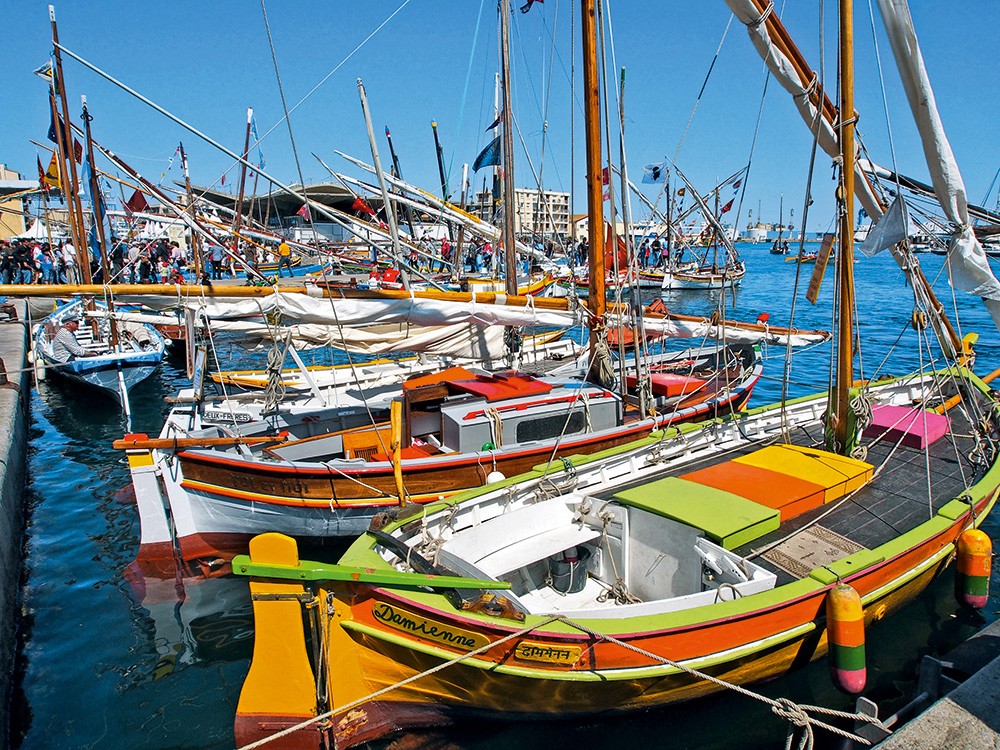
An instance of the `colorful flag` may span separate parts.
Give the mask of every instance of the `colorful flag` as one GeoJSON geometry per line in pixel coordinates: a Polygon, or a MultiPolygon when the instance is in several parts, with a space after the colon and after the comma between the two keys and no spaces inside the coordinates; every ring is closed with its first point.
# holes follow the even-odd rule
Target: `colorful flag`
{"type": "Polygon", "coordinates": [[[132,213],[145,211],[150,207],[144,195],[137,189],[128,200],[124,202],[124,207],[127,212],[132,213]]]}
{"type": "Polygon", "coordinates": [[[376,211],[365,201],[361,197],[356,197],[351,207],[351,210],[357,212],[372,216],[376,216],[376,211]]]}
{"type": "MultiPolygon", "coordinates": [[[[57,122],[54,113],[50,119],[50,127],[47,135],[48,139],[54,143],[59,143],[58,133],[63,131],[57,131],[57,122]]],[[[79,141],[74,138],[73,142],[75,159],[77,163],[82,163],[83,152],[83,148],[79,141]]],[[[58,124],[59,129],[63,127],[63,120],[59,117],[58,124]]]]}
{"type": "Polygon", "coordinates": [[[500,138],[498,135],[477,157],[473,165],[474,172],[486,166],[495,166],[501,163],[500,154],[500,138]]]}
{"type": "Polygon", "coordinates": [[[543,0],[527,0],[526,4],[520,7],[520,11],[523,13],[527,13],[535,2],[542,3],[545,1],[543,0]]]}
{"type": "Polygon", "coordinates": [[[47,170],[43,171],[40,160],[38,160],[38,167],[41,186],[47,190],[50,188],[61,189],[60,173],[56,154],[53,152],[49,165],[47,170]]]}
{"type": "Polygon", "coordinates": [[[732,199],[721,208],[720,215],[724,214],[732,209],[733,205],[735,199],[732,199]]]}
{"type": "Polygon", "coordinates": [[[642,183],[647,184],[659,184],[665,181],[667,172],[665,167],[665,163],[654,163],[643,166],[643,172],[642,183]]]}
{"type": "Polygon", "coordinates": [[[33,71],[35,75],[47,80],[52,80],[53,76],[53,64],[51,59],[49,59],[39,67],[33,71]]]}
{"type": "Polygon", "coordinates": [[[303,204],[303,206],[295,213],[306,220],[310,220],[310,210],[308,204],[303,204]]]}
{"type": "Polygon", "coordinates": [[[733,186],[734,190],[738,190],[740,188],[741,184],[741,180],[737,180],[734,184],[733,186]]]}
{"type": "Polygon", "coordinates": [[[676,195],[679,197],[684,197],[686,193],[686,188],[682,187],[677,190],[676,195]]]}

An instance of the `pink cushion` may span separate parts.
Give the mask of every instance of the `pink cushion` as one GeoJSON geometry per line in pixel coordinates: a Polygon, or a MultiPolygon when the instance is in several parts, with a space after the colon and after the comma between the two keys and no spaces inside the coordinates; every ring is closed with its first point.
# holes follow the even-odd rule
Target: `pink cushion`
{"type": "Polygon", "coordinates": [[[874,405],[872,409],[872,422],[863,432],[865,438],[880,438],[894,443],[901,441],[902,445],[918,449],[922,449],[944,436],[950,428],[950,421],[947,416],[913,407],[885,405],[874,405]]]}

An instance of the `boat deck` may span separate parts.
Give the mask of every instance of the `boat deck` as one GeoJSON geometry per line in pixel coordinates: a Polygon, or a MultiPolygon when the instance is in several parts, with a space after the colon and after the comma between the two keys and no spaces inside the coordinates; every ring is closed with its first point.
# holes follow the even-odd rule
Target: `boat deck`
{"type": "MultiPolygon", "coordinates": [[[[981,477],[982,469],[974,463],[976,444],[973,428],[964,410],[956,407],[948,413],[952,426],[951,432],[933,442],[925,449],[910,447],[887,440],[863,441],[868,451],[865,461],[875,466],[875,478],[853,495],[814,508],[782,522],[776,530],[757,537],[733,550],[777,575],[779,585],[807,576],[812,569],[862,549],[873,549],[928,520],[943,506],[963,493],[965,489],[981,477]],[[928,481],[933,499],[928,501],[928,481]],[[928,463],[933,468],[928,479],[928,463]]],[[[798,428],[790,437],[789,443],[806,448],[823,448],[822,425],[815,424],[806,429],[798,428]]],[[[682,466],[671,474],[680,475],[706,468],[718,462],[718,457],[682,466]]],[[[762,447],[760,443],[748,443],[726,456],[731,459],[751,454],[762,447]]]]}

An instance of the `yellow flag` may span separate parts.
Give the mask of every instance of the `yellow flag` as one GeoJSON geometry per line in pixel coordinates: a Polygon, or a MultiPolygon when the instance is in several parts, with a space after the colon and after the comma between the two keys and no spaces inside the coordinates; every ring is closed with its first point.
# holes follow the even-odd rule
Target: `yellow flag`
{"type": "Polygon", "coordinates": [[[60,174],[56,154],[53,153],[50,163],[43,177],[43,182],[50,187],[58,189],[61,187],[60,174]]]}

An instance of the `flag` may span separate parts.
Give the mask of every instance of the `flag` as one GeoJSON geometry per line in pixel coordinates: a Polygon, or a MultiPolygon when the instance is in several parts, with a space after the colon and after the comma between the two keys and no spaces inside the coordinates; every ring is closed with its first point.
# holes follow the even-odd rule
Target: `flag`
{"type": "Polygon", "coordinates": [[[498,135],[477,157],[473,165],[474,172],[486,166],[493,166],[501,164],[500,153],[500,138],[498,135]]]}
{"type": "Polygon", "coordinates": [[[679,197],[684,197],[686,193],[686,188],[682,187],[677,190],[676,195],[679,197]]]}
{"type": "Polygon", "coordinates": [[[92,173],[89,159],[83,163],[82,168],[80,190],[83,197],[89,201],[92,201],[91,189],[92,173]]]}
{"type": "Polygon", "coordinates": [[[145,211],[150,207],[144,195],[137,189],[127,201],[125,201],[124,206],[125,210],[130,213],[135,213],[145,211]]]}
{"type": "Polygon", "coordinates": [[[50,58],[42,65],[34,70],[33,73],[46,80],[52,80],[53,76],[53,66],[52,61],[50,58]]]}
{"type": "Polygon", "coordinates": [[[741,180],[737,180],[734,184],[733,186],[734,190],[738,190],[740,188],[741,184],[741,180]]]}
{"type": "Polygon", "coordinates": [[[527,0],[526,4],[520,7],[521,13],[527,13],[535,2],[542,3],[545,1],[543,0],[527,0]]]}
{"type": "MultiPolygon", "coordinates": [[[[54,112],[50,119],[50,127],[47,135],[48,139],[54,143],[59,143],[58,133],[63,131],[57,129],[57,123],[54,112]]],[[[79,141],[74,138],[73,142],[75,159],[77,163],[82,163],[83,152],[83,148],[79,141]]],[[[59,129],[63,127],[63,120],[59,117],[58,124],[59,129]]]]}
{"type": "Polygon", "coordinates": [[[660,162],[643,166],[643,172],[642,183],[647,184],[659,184],[665,181],[667,172],[665,168],[665,163],[660,162]]]}
{"type": "Polygon", "coordinates": [[[500,125],[503,117],[503,112],[502,110],[494,121],[486,130],[488,131],[494,129],[500,125]]]}
{"type": "Polygon", "coordinates": [[[225,186],[226,182],[226,177],[225,173],[221,176],[221,180],[220,182],[222,186],[225,186]]]}
{"type": "Polygon", "coordinates": [[[53,152],[49,165],[47,170],[43,170],[40,160],[36,157],[39,175],[39,180],[41,187],[47,191],[50,188],[60,189],[61,185],[59,169],[56,154],[53,152]]]}
{"type": "Polygon", "coordinates": [[[602,170],[602,185],[610,185],[610,176],[608,167],[604,167],[602,170]]]}
{"type": "Polygon", "coordinates": [[[295,213],[299,216],[303,218],[307,221],[311,220],[310,219],[310,210],[308,204],[303,204],[303,206],[295,213]]]}
{"type": "Polygon", "coordinates": [[[260,146],[260,142],[254,117],[251,117],[251,132],[257,146],[258,164],[259,169],[265,169],[265,161],[260,146]]]}
{"type": "Polygon", "coordinates": [[[376,216],[376,211],[365,201],[361,197],[356,197],[351,207],[351,210],[357,212],[372,216],[376,216]]]}
{"type": "Polygon", "coordinates": [[[733,205],[735,199],[732,199],[721,208],[720,215],[726,213],[732,209],[733,205]]]}

